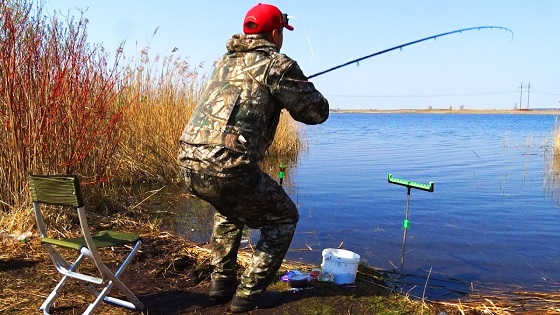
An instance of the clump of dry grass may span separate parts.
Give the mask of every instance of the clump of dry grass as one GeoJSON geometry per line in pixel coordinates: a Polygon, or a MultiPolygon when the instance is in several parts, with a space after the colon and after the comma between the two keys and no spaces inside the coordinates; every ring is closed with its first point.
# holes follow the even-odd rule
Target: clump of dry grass
{"type": "Polygon", "coordinates": [[[12,218],[3,217],[0,223],[23,227],[28,220],[24,217],[20,223],[16,215],[22,213],[29,200],[27,177],[29,173],[49,173],[78,174],[87,181],[99,181],[106,178],[114,149],[118,141],[117,130],[122,117],[122,107],[114,106],[120,88],[117,70],[119,54],[112,66],[108,66],[107,56],[101,47],[87,43],[86,27],[88,21],[82,17],[61,22],[56,16],[49,18],[43,15],[40,7],[27,0],[0,0],[0,79],[0,148],[0,211],[12,218]]]}
{"type": "MultiPolygon", "coordinates": [[[[151,60],[147,48],[141,51],[139,58],[122,67],[122,50],[117,51],[115,62],[109,63],[102,47],[87,43],[87,20],[83,17],[61,21],[55,16],[47,17],[29,0],[0,0],[0,82],[2,89],[0,96],[0,169],[0,210],[0,229],[8,232],[29,229],[33,223],[26,176],[30,173],[53,174],[77,174],[83,179],[84,191],[93,205],[101,200],[118,199],[120,195],[147,183],[168,185],[178,179],[176,160],[179,137],[198,100],[204,79],[199,73],[200,68],[173,54],[164,58],[156,57],[151,60]]],[[[275,140],[268,153],[269,157],[278,156],[296,158],[301,146],[297,125],[283,112],[275,140]]]]}
{"type": "Polygon", "coordinates": [[[132,103],[124,118],[124,126],[119,133],[120,143],[114,160],[116,167],[116,177],[129,184],[147,182],[169,183],[177,178],[177,172],[176,159],[180,134],[191,115],[197,102],[200,90],[200,81],[197,67],[193,67],[183,58],[174,55],[150,60],[147,47],[141,51],[139,60],[128,65],[123,74],[122,83],[125,87],[119,96],[126,103],[132,103]]]}
{"type": "MultiPolygon", "coordinates": [[[[125,88],[119,96],[132,104],[125,118],[125,125],[120,134],[121,142],[115,159],[118,171],[118,178],[129,183],[148,182],[169,183],[178,178],[176,160],[178,149],[178,140],[197,103],[203,87],[204,78],[199,73],[199,66],[190,65],[185,58],[171,55],[164,58],[156,57],[152,60],[149,55],[147,47],[141,51],[140,59],[127,67],[123,77],[125,88]]],[[[302,144],[297,126],[286,111],[282,111],[275,138],[267,153],[267,159],[295,159],[302,148],[302,144]]]]}
{"type": "Polygon", "coordinates": [[[279,157],[297,157],[298,153],[303,149],[305,149],[305,144],[302,140],[302,136],[297,124],[296,124],[287,111],[282,110],[279,122],[274,140],[267,152],[268,156],[279,157]]]}
{"type": "Polygon", "coordinates": [[[553,150],[554,156],[560,158],[560,124],[559,126],[557,122],[556,124],[553,135],[553,150]]]}
{"type": "Polygon", "coordinates": [[[545,155],[549,163],[545,163],[545,170],[544,185],[550,194],[553,199],[558,201],[560,198],[559,190],[560,192],[560,125],[556,122],[552,137],[551,146],[552,147],[550,151],[547,150],[545,155]]]}
{"type": "Polygon", "coordinates": [[[558,304],[560,301],[560,294],[556,292],[536,292],[516,290],[498,289],[483,293],[473,293],[466,297],[463,301],[459,300],[456,302],[448,302],[440,301],[432,302],[436,305],[440,305],[450,310],[463,314],[487,314],[506,315],[522,313],[531,314],[558,314],[560,311],[558,304]]]}

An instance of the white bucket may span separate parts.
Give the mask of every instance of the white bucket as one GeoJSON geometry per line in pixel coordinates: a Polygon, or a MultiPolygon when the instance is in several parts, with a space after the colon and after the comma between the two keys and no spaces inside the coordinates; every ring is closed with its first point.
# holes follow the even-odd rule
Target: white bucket
{"type": "Polygon", "coordinates": [[[351,251],[342,249],[327,248],[322,251],[323,260],[321,266],[322,272],[326,272],[334,275],[334,282],[339,285],[346,284],[350,284],[354,283],[360,258],[361,256],[351,251]]]}

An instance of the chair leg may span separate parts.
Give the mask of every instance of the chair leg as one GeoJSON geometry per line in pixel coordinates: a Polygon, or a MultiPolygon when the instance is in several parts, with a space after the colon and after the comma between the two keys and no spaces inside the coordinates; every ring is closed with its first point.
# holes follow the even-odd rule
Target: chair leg
{"type": "MultiPolygon", "coordinates": [[[[61,289],[68,277],[69,276],[65,275],[63,277],[52,291],[40,307],[40,310],[42,310],[44,315],[45,314],[49,314],[49,310],[52,303],[58,294],[60,289],[61,289]]],[[[75,271],[82,260],[84,258],[84,254],[80,254],[76,261],[69,267],[70,272],[71,271],[75,271]]]]}
{"type": "MultiPolygon", "coordinates": [[[[103,302],[119,306],[133,310],[139,310],[137,311],[144,309],[144,304],[138,300],[136,304],[110,296],[106,296],[103,298],[103,302]]],[[[95,297],[99,296],[99,291],[90,284],[84,283],[83,282],[84,287],[95,297]]],[[[135,300],[129,297],[130,300],[136,302],[135,300]]],[[[82,284],[81,281],[80,284],[82,284]]]]}
{"type": "MultiPolygon", "coordinates": [[[[113,297],[109,296],[105,296],[103,299],[104,302],[118,306],[126,308],[133,310],[141,310],[143,309],[143,305],[140,301],[141,307],[137,305],[136,305],[131,302],[113,297]]],[[[96,288],[89,284],[83,284],[86,289],[93,295],[97,298],[98,297],[100,293],[96,288]]]]}
{"type": "Polygon", "coordinates": [[[94,302],[89,305],[84,314],[91,314],[101,301],[103,301],[133,310],[140,310],[144,309],[144,305],[128,287],[118,278],[125,269],[132,259],[141,245],[141,241],[139,239],[135,244],[133,248],[119,267],[114,274],[101,261],[98,266],[101,267],[103,276],[111,280],[107,284],[98,294],[94,302]],[[113,285],[116,285],[125,295],[130,301],[127,301],[112,297],[107,296],[113,285]]]}
{"type": "Polygon", "coordinates": [[[143,303],[139,300],[133,292],[119,279],[118,279],[120,275],[125,269],[132,259],[133,255],[134,256],[142,243],[139,239],[123,262],[117,269],[114,275],[114,282],[134,305],[136,309],[143,309],[144,307],[143,303]]]}
{"type": "Polygon", "coordinates": [[[83,315],[88,315],[92,313],[93,311],[100,303],[105,297],[109,292],[113,284],[113,281],[109,281],[102,291],[97,295],[96,299],[92,303],[88,305],[87,309],[84,311],[83,315]]]}

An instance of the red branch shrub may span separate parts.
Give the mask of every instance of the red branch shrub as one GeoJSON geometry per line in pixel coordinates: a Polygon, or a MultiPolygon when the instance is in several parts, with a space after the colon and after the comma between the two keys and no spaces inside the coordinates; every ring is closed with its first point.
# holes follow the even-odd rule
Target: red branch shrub
{"type": "Polygon", "coordinates": [[[121,122],[122,108],[118,108],[116,99],[120,89],[117,70],[118,58],[109,66],[102,47],[88,44],[86,30],[87,20],[82,17],[77,19],[69,18],[63,23],[57,18],[43,15],[41,9],[28,0],[0,0],[0,188],[0,207],[4,209],[20,207],[28,201],[27,184],[27,175],[31,173],[68,174],[78,174],[90,181],[98,181],[106,177],[111,156],[117,144],[117,128],[121,122]]]}

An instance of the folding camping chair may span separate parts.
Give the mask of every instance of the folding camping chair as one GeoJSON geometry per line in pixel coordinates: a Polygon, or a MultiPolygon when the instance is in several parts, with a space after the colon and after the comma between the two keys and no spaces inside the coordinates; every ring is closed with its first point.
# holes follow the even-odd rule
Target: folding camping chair
{"type": "Polygon", "coordinates": [[[56,268],[64,276],[40,307],[44,314],[49,314],[50,307],[68,277],[73,278],[87,282],[86,288],[97,297],[87,308],[83,314],[89,314],[103,301],[119,306],[134,310],[141,310],[145,307],[134,294],[122,281],[118,279],[141,245],[141,241],[136,234],[111,231],[103,231],[91,236],[88,226],[85,207],[83,203],[79,182],[76,176],[54,175],[30,175],[30,189],[38,228],[40,232],[42,245],[46,248],[56,268]],[[69,206],[76,208],[83,237],[60,239],[49,238],[41,210],[41,204],[47,204],[69,206]],[[130,252],[114,273],[103,263],[98,252],[98,248],[117,246],[126,244],[133,244],[130,252]],[[91,258],[98,270],[101,277],[93,276],[77,272],[78,267],[85,256],[91,258]],[[56,251],[53,245],[77,250],[80,256],[71,264],[64,260],[60,254],[56,251]],[[128,301],[107,296],[114,284],[127,297],[128,301]],[[102,286],[100,292],[91,284],[102,286]]]}

